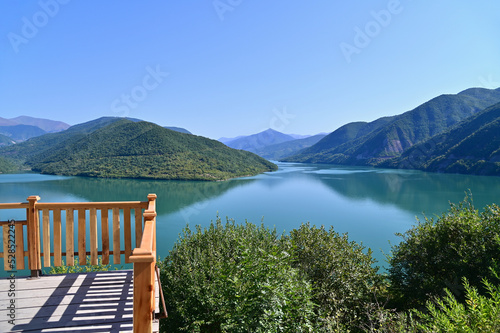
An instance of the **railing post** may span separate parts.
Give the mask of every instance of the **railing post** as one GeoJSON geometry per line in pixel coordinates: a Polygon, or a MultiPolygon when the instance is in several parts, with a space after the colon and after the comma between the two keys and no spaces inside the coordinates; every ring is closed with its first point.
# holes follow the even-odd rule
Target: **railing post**
{"type": "Polygon", "coordinates": [[[40,196],[31,196],[27,198],[29,205],[27,217],[28,247],[28,252],[29,268],[31,271],[31,277],[36,278],[40,276],[41,272],[40,239],[40,229],[39,218],[36,209],[36,204],[39,199],[40,201],[40,196]]]}
{"type": "Polygon", "coordinates": [[[148,194],[148,207],[144,212],[144,228],[141,243],[132,253],[130,260],[133,264],[134,275],[133,306],[133,333],[147,333],[152,332],[152,325],[154,317],[155,304],[154,283],[155,279],[156,249],[156,194],[148,194]]]}

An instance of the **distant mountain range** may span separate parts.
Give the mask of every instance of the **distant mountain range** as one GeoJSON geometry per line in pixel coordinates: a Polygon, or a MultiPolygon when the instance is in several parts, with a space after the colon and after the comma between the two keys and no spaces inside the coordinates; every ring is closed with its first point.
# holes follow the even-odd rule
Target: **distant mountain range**
{"type": "Polygon", "coordinates": [[[297,153],[301,150],[311,146],[315,144],[325,137],[327,134],[320,134],[312,136],[307,136],[301,139],[296,139],[280,143],[266,146],[253,150],[256,154],[267,159],[276,161],[289,156],[293,155],[297,153]]]}
{"type": "Polygon", "coordinates": [[[64,131],[42,135],[17,144],[0,148],[0,166],[16,164],[22,167],[38,172],[50,174],[119,178],[177,179],[182,180],[223,180],[236,177],[254,175],[262,172],[276,170],[278,166],[252,153],[232,149],[217,141],[164,128],[155,124],[143,121],[134,121],[122,118],[105,117],[73,126],[64,131]]]}
{"type": "Polygon", "coordinates": [[[0,117],[0,126],[28,125],[34,126],[39,128],[48,133],[54,132],[58,132],[66,129],[71,126],[63,122],[40,118],[36,118],[27,116],[19,116],[19,117],[8,119],[0,117]]]}
{"type": "Polygon", "coordinates": [[[240,149],[249,151],[254,152],[258,149],[263,148],[263,147],[284,142],[296,139],[290,135],[284,134],[272,129],[268,129],[264,131],[256,134],[240,137],[233,140],[226,141],[225,144],[229,147],[236,149],[240,149]]]}
{"type": "MultiPolygon", "coordinates": [[[[444,138],[436,136],[451,129],[460,122],[478,113],[492,105],[500,102],[500,89],[471,88],[454,95],[441,95],[423,104],[412,110],[396,116],[381,118],[369,123],[361,122],[349,123],[336,130],[311,147],[302,150],[296,154],[281,160],[291,162],[326,163],[344,165],[385,166],[392,165],[410,149],[417,144],[432,138],[438,143],[444,138]]],[[[467,168],[438,167],[426,164],[426,170],[446,171],[450,172],[482,173],[492,174],[482,170],[480,166],[467,168]]],[[[402,163],[400,167],[412,165],[402,163]]],[[[420,165],[414,168],[424,168],[420,165]]],[[[495,148],[489,145],[489,149],[495,148]]],[[[495,158],[491,156],[493,163],[495,158]]]]}
{"type": "Polygon", "coordinates": [[[10,119],[0,119],[0,173],[21,167],[47,173],[87,175],[101,177],[133,177],[175,179],[224,179],[276,169],[275,165],[261,158],[291,162],[322,163],[344,165],[418,169],[428,171],[478,174],[485,175],[500,175],[500,110],[500,89],[471,88],[456,94],[440,95],[407,112],[393,116],[383,117],[371,122],[353,122],[342,126],[331,133],[308,136],[286,134],[270,129],[253,135],[219,139],[220,142],[192,135],[186,129],[175,127],[162,127],[136,119],[105,117],[71,127],[61,122],[23,116],[10,119]],[[152,140],[153,135],[158,136],[158,140],[152,140]],[[117,137],[125,143],[118,142],[117,137]]]}
{"type": "Polygon", "coordinates": [[[10,140],[6,141],[0,138],[0,146],[3,146],[13,144],[17,142],[21,142],[33,137],[39,136],[44,134],[58,132],[66,129],[71,126],[63,122],[46,119],[29,117],[27,116],[19,116],[19,117],[8,119],[0,117],[0,134],[9,138],[10,140]]]}
{"type": "Polygon", "coordinates": [[[309,147],[316,143],[327,134],[320,134],[313,136],[308,135],[286,134],[280,132],[272,129],[268,129],[256,134],[245,136],[239,136],[235,138],[221,138],[218,140],[224,143],[229,147],[253,152],[262,157],[273,160],[277,160],[294,154],[307,147],[309,147]]]}

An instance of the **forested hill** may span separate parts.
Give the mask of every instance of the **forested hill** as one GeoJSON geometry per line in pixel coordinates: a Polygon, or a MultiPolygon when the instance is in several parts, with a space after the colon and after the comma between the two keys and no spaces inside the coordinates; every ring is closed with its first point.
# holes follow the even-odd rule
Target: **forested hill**
{"type": "Polygon", "coordinates": [[[252,153],[232,149],[217,141],[198,136],[176,132],[148,122],[136,122],[125,119],[111,119],[105,118],[84,124],[80,124],[60,133],[46,135],[26,141],[18,145],[10,146],[0,150],[0,154],[23,162],[34,171],[51,174],[89,176],[94,177],[206,180],[223,180],[231,178],[256,174],[277,169],[276,165],[252,153]]]}
{"type": "Polygon", "coordinates": [[[338,129],[313,146],[300,152],[296,155],[285,159],[285,161],[294,162],[326,163],[350,165],[376,165],[387,159],[400,156],[402,152],[416,144],[445,131],[466,118],[500,101],[500,89],[471,88],[454,95],[441,95],[423,104],[412,110],[390,118],[383,118],[371,123],[352,123],[338,129]]]}
{"type": "Polygon", "coordinates": [[[403,153],[401,157],[384,162],[380,166],[390,167],[419,169],[427,171],[457,173],[467,173],[483,175],[495,175],[500,176],[500,103],[499,103],[465,120],[449,130],[412,147],[403,153]]]}

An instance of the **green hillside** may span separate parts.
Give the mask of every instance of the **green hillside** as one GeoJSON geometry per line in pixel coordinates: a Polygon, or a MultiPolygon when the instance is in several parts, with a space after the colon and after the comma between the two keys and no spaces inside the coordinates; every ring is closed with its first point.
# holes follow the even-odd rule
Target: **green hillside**
{"type": "Polygon", "coordinates": [[[500,103],[499,103],[465,120],[449,130],[412,147],[404,152],[401,157],[384,162],[381,166],[390,167],[420,169],[426,171],[488,175],[500,175],[500,103]]]}
{"type": "Polygon", "coordinates": [[[326,150],[330,150],[350,141],[356,139],[374,131],[391,121],[395,117],[383,117],[369,123],[367,122],[353,122],[342,126],[328,135],[317,143],[308,148],[301,151],[293,158],[307,159],[326,150]]]}
{"type": "Polygon", "coordinates": [[[7,136],[2,134],[0,134],[0,147],[5,146],[11,145],[13,144],[13,140],[7,136]]]}
{"type": "Polygon", "coordinates": [[[493,90],[478,88],[472,88],[455,95],[441,95],[423,104],[412,110],[391,118],[384,124],[379,121],[379,126],[372,126],[373,130],[362,136],[356,134],[365,128],[362,123],[351,124],[348,128],[342,127],[329,135],[315,145],[291,157],[284,159],[284,161],[293,162],[326,163],[350,165],[376,165],[387,159],[400,156],[402,152],[416,144],[445,131],[455,124],[493,104],[500,102],[500,89],[493,90]]]}
{"type": "Polygon", "coordinates": [[[121,119],[117,117],[104,117],[84,123],[72,126],[66,130],[61,132],[47,134],[32,138],[24,142],[11,146],[0,149],[0,155],[17,161],[22,163],[36,154],[41,155],[52,152],[54,150],[60,149],[73,142],[75,142],[96,130],[106,126],[121,119]]]}
{"type": "Polygon", "coordinates": [[[0,173],[5,173],[14,172],[18,169],[17,165],[10,160],[2,157],[0,157],[0,173]]]}
{"type": "Polygon", "coordinates": [[[102,118],[95,121],[73,127],[61,133],[45,135],[18,145],[17,149],[0,149],[0,155],[15,157],[19,159],[24,158],[26,164],[35,171],[50,174],[90,176],[94,177],[210,180],[220,180],[249,175],[254,175],[262,172],[276,170],[276,166],[252,153],[230,149],[218,141],[173,131],[148,122],[134,122],[126,119],[102,118]]]}

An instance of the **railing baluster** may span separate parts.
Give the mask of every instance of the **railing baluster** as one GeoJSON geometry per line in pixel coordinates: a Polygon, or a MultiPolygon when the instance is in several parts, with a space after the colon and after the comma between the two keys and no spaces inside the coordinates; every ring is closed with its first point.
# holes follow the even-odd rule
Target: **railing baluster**
{"type": "Polygon", "coordinates": [[[47,209],[43,209],[42,212],[43,235],[43,251],[44,263],[44,267],[49,267],[51,266],[50,245],[50,221],[49,210],[47,209]]]}
{"type": "Polygon", "coordinates": [[[124,244],[125,252],[125,263],[130,263],[129,257],[130,257],[132,249],[131,246],[132,246],[131,241],[131,212],[130,208],[125,208],[123,209],[124,219],[124,238],[125,246],[124,244]]]}
{"type": "Polygon", "coordinates": [[[96,209],[91,207],[90,211],[90,246],[91,264],[93,265],[97,265],[98,263],[98,250],[97,219],[96,209]]]}
{"type": "Polygon", "coordinates": [[[16,269],[20,270],[25,269],[24,254],[24,239],[23,224],[19,222],[15,222],[15,229],[16,233],[15,237],[16,243],[16,269]]]}
{"type": "Polygon", "coordinates": [[[61,210],[59,209],[54,209],[53,212],[53,217],[54,239],[54,266],[61,266],[62,264],[62,241],[61,218],[61,210]]]}
{"type": "Polygon", "coordinates": [[[119,208],[113,208],[113,263],[116,264],[120,264],[121,262],[120,258],[121,256],[120,251],[121,253],[120,244],[120,227],[119,212],[119,208]]]}
{"type": "Polygon", "coordinates": [[[109,263],[109,235],[108,214],[108,210],[107,208],[103,208],[102,210],[101,208],[101,226],[102,248],[102,264],[104,265],[108,265],[109,263]]]}
{"type": "Polygon", "coordinates": [[[135,216],[135,241],[136,239],[135,247],[140,247],[140,245],[142,237],[142,209],[138,208],[134,208],[135,216]]]}
{"type": "Polygon", "coordinates": [[[41,270],[40,245],[40,229],[38,215],[36,208],[36,203],[40,198],[37,196],[32,196],[28,197],[29,206],[27,216],[28,226],[28,248],[29,268],[31,271],[31,277],[38,277],[41,270]]]}
{"type": "Polygon", "coordinates": [[[74,264],[74,253],[75,249],[74,248],[74,210],[72,209],[66,209],[66,265],[69,266],[73,266],[74,264]]]}
{"type": "Polygon", "coordinates": [[[78,209],[78,247],[79,265],[86,265],[86,224],[85,209],[78,209]]]}

